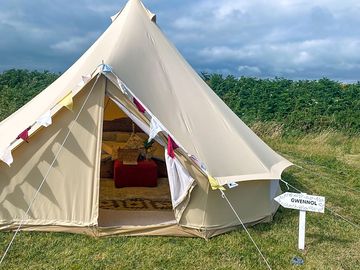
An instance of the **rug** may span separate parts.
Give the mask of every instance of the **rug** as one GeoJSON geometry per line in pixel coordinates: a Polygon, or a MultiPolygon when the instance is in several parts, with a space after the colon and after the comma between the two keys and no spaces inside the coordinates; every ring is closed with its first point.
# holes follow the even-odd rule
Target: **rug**
{"type": "Polygon", "coordinates": [[[114,179],[100,179],[100,201],[113,200],[123,200],[136,198],[140,198],[147,199],[153,201],[171,201],[171,197],[170,192],[169,183],[167,178],[158,178],[158,187],[133,187],[115,188],[114,179]]]}
{"type": "Polygon", "coordinates": [[[149,210],[149,211],[158,210],[172,210],[172,205],[171,201],[167,200],[154,200],[139,198],[133,198],[129,199],[113,199],[101,200],[100,203],[100,208],[102,209],[121,210],[126,210],[133,211],[140,210],[144,211],[149,210]]]}

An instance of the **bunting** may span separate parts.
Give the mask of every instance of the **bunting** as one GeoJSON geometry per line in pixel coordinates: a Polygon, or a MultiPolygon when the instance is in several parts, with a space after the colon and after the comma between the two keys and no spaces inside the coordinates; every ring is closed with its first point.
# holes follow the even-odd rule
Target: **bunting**
{"type": "Polygon", "coordinates": [[[88,82],[91,80],[91,75],[84,75],[86,76],[82,76],[82,80],[78,83],[78,86],[81,87],[85,86],[87,83],[88,82]]]}
{"type": "Polygon", "coordinates": [[[29,127],[19,134],[16,139],[21,139],[26,142],[29,143],[28,141],[29,137],[28,131],[31,129],[31,126],[29,127]]]}
{"type": "MultiPolygon", "coordinates": [[[[192,159],[197,166],[199,166],[202,171],[207,175],[209,183],[210,183],[212,189],[214,190],[218,189],[221,190],[225,190],[225,188],[219,184],[217,180],[209,174],[205,165],[202,161],[198,160],[196,156],[192,155],[188,155],[190,159],[192,159]]],[[[228,183],[229,188],[232,188],[237,186],[239,184],[234,183],[230,183],[229,185],[228,183]]]]}
{"type": "Polygon", "coordinates": [[[71,111],[73,110],[73,94],[71,91],[69,94],[62,99],[62,100],[58,103],[65,107],[71,111]]]}
{"type": "Polygon", "coordinates": [[[150,129],[148,142],[149,142],[156,137],[156,136],[159,132],[163,130],[160,125],[160,124],[155,117],[152,117],[150,123],[150,129]]]}
{"type": "Polygon", "coordinates": [[[137,108],[141,113],[145,113],[146,110],[145,109],[138,100],[137,100],[134,96],[133,101],[137,108]]]}
{"type": "Polygon", "coordinates": [[[193,160],[194,163],[197,164],[198,168],[199,166],[201,170],[205,173],[207,173],[207,169],[205,165],[202,161],[198,160],[196,156],[192,155],[189,154],[188,157],[193,160]]]}
{"type": "Polygon", "coordinates": [[[120,89],[123,94],[126,94],[126,88],[121,80],[116,76],[117,82],[120,89]]]}
{"type": "Polygon", "coordinates": [[[174,150],[178,148],[178,146],[169,135],[168,137],[167,152],[168,154],[171,158],[175,158],[175,155],[174,150]]]}
{"type": "Polygon", "coordinates": [[[0,160],[2,160],[4,162],[10,167],[10,165],[13,163],[13,159],[10,147],[7,147],[7,148],[1,151],[0,152],[0,160]]]}
{"type": "Polygon", "coordinates": [[[213,190],[219,189],[220,190],[225,190],[225,188],[219,184],[217,180],[215,178],[208,174],[207,177],[208,175],[208,179],[212,189],[213,190]]]}
{"type": "Polygon", "coordinates": [[[51,125],[52,124],[51,111],[49,110],[39,118],[36,122],[37,123],[42,126],[47,127],[51,125]]]}

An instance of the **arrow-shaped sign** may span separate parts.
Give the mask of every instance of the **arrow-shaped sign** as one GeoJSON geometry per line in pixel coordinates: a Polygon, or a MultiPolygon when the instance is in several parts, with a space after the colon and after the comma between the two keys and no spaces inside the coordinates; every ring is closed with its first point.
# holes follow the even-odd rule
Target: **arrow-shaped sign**
{"type": "Polygon", "coordinates": [[[308,195],[304,193],[294,193],[286,192],[275,198],[274,199],[281,205],[286,208],[297,209],[297,210],[308,211],[324,213],[325,207],[325,197],[319,196],[308,195]]]}
{"type": "Polygon", "coordinates": [[[287,192],[273,199],[281,205],[286,208],[288,208],[300,210],[299,221],[299,239],[298,246],[301,251],[305,248],[305,233],[306,211],[308,211],[324,213],[325,207],[325,197],[308,195],[304,193],[293,193],[287,192]]]}

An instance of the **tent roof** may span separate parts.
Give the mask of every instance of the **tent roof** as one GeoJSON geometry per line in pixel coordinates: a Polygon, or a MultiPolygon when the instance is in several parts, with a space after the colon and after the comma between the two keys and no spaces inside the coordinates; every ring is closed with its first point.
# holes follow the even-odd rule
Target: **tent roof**
{"type": "Polygon", "coordinates": [[[22,108],[0,123],[0,149],[7,147],[12,140],[23,130],[31,124],[49,109],[56,105],[59,100],[76,87],[82,75],[90,74],[97,66],[103,62],[111,66],[113,71],[170,132],[188,153],[192,154],[205,163],[209,172],[218,179],[221,184],[236,181],[256,179],[279,179],[282,171],[292,164],[276,153],[252,132],[203,81],[176,49],[167,39],[155,22],[153,14],[138,0],[130,0],[119,14],[115,17],[113,22],[94,44],[86,51],[76,63],[72,66],[57,80],[22,108]]]}

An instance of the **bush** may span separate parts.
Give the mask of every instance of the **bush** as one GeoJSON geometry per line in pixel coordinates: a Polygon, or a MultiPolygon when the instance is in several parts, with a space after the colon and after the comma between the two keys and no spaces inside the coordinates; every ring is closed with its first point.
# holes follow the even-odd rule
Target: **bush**
{"type": "Polygon", "coordinates": [[[20,70],[16,70],[14,69],[3,72],[0,76],[0,120],[2,120],[8,116],[26,103],[30,100],[55,80],[59,75],[47,71],[43,72],[36,71],[20,70]]]}
{"type": "MultiPolygon", "coordinates": [[[[344,132],[348,134],[360,134],[360,83],[346,84],[325,78],[318,80],[304,80],[294,81],[282,78],[268,79],[261,79],[244,77],[238,78],[231,76],[224,77],[219,74],[209,74],[203,73],[202,76],[205,81],[244,122],[257,129],[265,129],[260,123],[268,124],[266,133],[270,133],[272,128],[276,128],[276,134],[294,134],[316,132],[332,129],[344,132]]],[[[9,70],[0,74],[0,121],[14,112],[54,81],[60,75],[45,71],[45,72],[22,70],[9,70]]]]}
{"type": "Polygon", "coordinates": [[[300,133],[317,132],[330,129],[342,131],[349,134],[358,134],[360,131],[360,82],[352,84],[346,84],[325,78],[318,80],[306,80],[294,81],[281,78],[269,79],[262,79],[242,77],[238,78],[231,76],[224,77],[218,74],[203,74],[203,78],[209,85],[241,119],[249,125],[253,125],[259,122],[266,122],[277,123],[281,125],[286,133],[300,133]]]}

